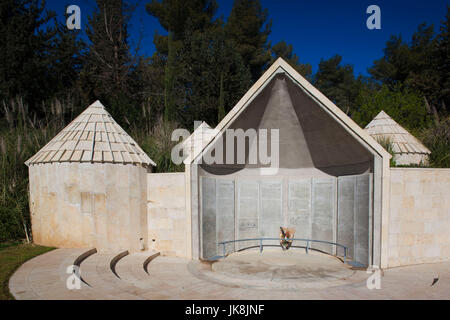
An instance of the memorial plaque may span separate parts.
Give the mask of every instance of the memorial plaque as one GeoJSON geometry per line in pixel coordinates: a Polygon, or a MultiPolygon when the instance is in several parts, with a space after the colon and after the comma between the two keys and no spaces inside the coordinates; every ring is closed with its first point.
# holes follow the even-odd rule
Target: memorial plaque
{"type": "Polygon", "coordinates": [[[217,255],[216,219],[217,211],[216,188],[216,179],[203,177],[201,178],[202,188],[202,254],[204,259],[213,257],[217,255]]]}
{"type": "MultiPolygon", "coordinates": [[[[333,242],[334,238],[334,231],[333,229],[334,225],[333,221],[335,206],[335,178],[313,178],[313,204],[312,227],[312,239],[333,242]]],[[[329,244],[319,243],[313,243],[310,247],[332,254],[333,252],[333,246],[329,244]]]]}
{"type": "Polygon", "coordinates": [[[288,208],[288,227],[292,227],[296,229],[295,238],[311,238],[311,179],[304,179],[302,180],[293,180],[289,181],[288,208]]]}
{"type": "MultiPolygon", "coordinates": [[[[259,185],[258,181],[238,181],[238,201],[237,206],[238,210],[237,215],[237,239],[259,238],[259,232],[258,213],[259,209],[259,185]]],[[[240,242],[236,245],[238,250],[244,248],[259,245],[259,241],[248,241],[246,242],[240,242]]]]}
{"type": "Polygon", "coordinates": [[[370,183],[370,173],[365,175],[356,176],[355,201],[355,231],[354,235],[355,239],[355,249],[354,260],[361,264],[368,265],[369,261],[369,221],[370,183]]]}
{"type": "MultiPolygon", "coordinates": [[[[259,236],[266,238],[279,238],[280,228],[283,224],[282,209],[282,185],[281,181],[260,181],[260,200],[259,223],[259,236]]],[[[272,241],[268,240],[263,243],[272,245],[280,243],[277,241],[272,241]]]]}
{"type": "MultiPolygon", "coordinates": [[[[348,247],[349,249],[347,253],[347,257],[354,257],[354,202],[356,182],[356,177],[352,176],[338,177],[338,219],[337,242],[348,247]]],[[[343,257],[344,253],[343,248],[338,248],[337,254],[343,257]]]]}
{"type": "MultiPolygon", "coordinates": [[[[217,191],[217,239],[218,243],[225,241],[235,240],[235,193],[234,182],[233,180],[217,179],[216,189],[217,191]]],[[[228,254],[234,252],[234,248],[235,244],[231,243],[226,245],[226,253],[228,254]]],[[[222,246],[219,246],[219,253],[222,254],[222,246]]]]}

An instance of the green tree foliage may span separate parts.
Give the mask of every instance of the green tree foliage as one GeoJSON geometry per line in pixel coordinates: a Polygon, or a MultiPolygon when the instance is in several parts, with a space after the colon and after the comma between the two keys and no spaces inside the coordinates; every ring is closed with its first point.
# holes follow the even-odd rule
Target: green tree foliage
{"type": "Polygon", "coordinates": [[[84,100],[91,102],[99,99],[108,106],[110,112],[123,127],[128,128],[132,126],[134,122],[138,122],[140,117],[141,104],[144,97],[139,92],[142,88],[142,84],[138,82],[140,75],[137,70],[139,59],[137,53],[133,53],[129,43],[129,35],[128,31],[130,18],[134,9],[130,4],[122,0],[97,0],[97,9],[88,19],[86,33],[90,41],[85,59],[85,65],[80,75],[84,100]]]}
{"type": "Polygon", "coordinates": [[[41,4],[36,1],[24,0],[22,1],[10,0],[1,1],[0,8],[0,77],[1,92],[7,97],[12,97],[21,94],[25,95],[27,100],[32,96],[36,95],[42,99],[45,95],[46,88],[42,86],[46,67],[47,59],[46,51],[50,47],[50,43],[54,33],[51,29],[47,28],[43,31],[41,27],[53,18],[53,14],[49,13],[44,13],[44,3],[41,4]]]}
{"type": "Polygon", "coordinates": [[[419,136],[426,146],[430,149],[431,153],[429,157],[430,166],[434,167],[449,168],[450,166],[450,117],[446,117],[448,118],[443,118],[438,122],[427,128],[423,128],[420,133],[419,136]]]}
{"type": "Polygon", "coordinates": [[[355,107],[355,100],[358,95],[359,89],[359,82],[355,79],[352,66],[348,65],[341,65],[342,57],[338,55],[336,55],[327,60],[320,60],[318,71],[315,75],[314,83],[316,87],[346,113],[349,114],[353,113],[355,107]]]}
{"type": "Polygon", "coordinates": [[[170,31],[168,38],[168,49],[167,60],[165,68],[164,87],[164,120],[166,121],[173,120],[175,116],[175,91],[174,93],[176,70],[176,51],[174,42],[173,37],[173,32],[170,31]]]}
{"type": "Polygon", "coordinates": [[[164,62],[160,55],[156,54],[151,57],[139,57],[133,77],[133,81],[139,85],[135,91],[136,100],[140,101],[142,113],[137,119],[134,119],[133,126],[142,131],[148,133],[156,123],[159,117],[164,111],[164,102],[165,98],[164,89],[164,79],[165,77],[164,62]]]}
{"type": "Polygon", "coordinates": [[[218,119],[217,121],[219,122],[224,118],[226,114],[225,111],[224,92],[224,79],[223,72],[221,72],[220,75],[220,82],[219,95],[219,99],[218,106],[219,104],[218,113],[218,119]]]}
{"type": "Polygon", "coordinates": [[[78,30],[69,31],[65,25],[56,22],[55,25],[56,36],[52,40],[52,44],[49,53],[51,58],[48,66],[50,75],[52,76],[52,91],[54,94],[56,91],[61,99],[69,94],[73,96],[79,96],[79,91],[78,84],[79,74],[83,67],[83,54],[86,44],[80,39],[78,30]]]}
{"type": "Polygon", "coordinates": [[[406,79],[409,73],[411,63],[410,60],[410,51],[408,45],[404,43],[401,36],[391,36],[390,40],[386,43],[386,47],[384,50],[384,55],[381,59],[374,61],[374,66],[369,69],[369,72],[373,78],[389,85],[395,85],[399,83],[403,83],[406,79]]]}
{"type": "MultiPolygon", "coordinates": [[[[194,0],[190,1],[176,0],[151,0],[146,7],[148,13],[157,18],[159,22],[164,29],[173,33],[175,41],[183,39],[184,37],[185,28],[189,25],[191,29],[202,32],[209,28],[213,24],[212,20],[217,11],[218,6],[215,0],[194,0]]],[[[156,34],[154,41],[158,51],[160,52],[167,53],[167,36],[164,36],[156,34]]]]}
{"type": "Polygon", "coordinates": [[[147,7],[147,11],[158,19],[163,27],[169,32],[168,36],[156,34],[154,40],[157,55],[165,62],[164,71],[164,120],[169,121],[178,121],[183,125],[190,128],[195,120],[203,120],[213,125],[217,123],[220,114],[230,109],[243,94],[250,84],[249,72],[241,57],[234,48],[232,43],[226,36],[222,19],[212,20],[218,5],[213,1],[196,1],[188,4],[183,1],[152,1],[147,7]],[[184,13],[181,17],[180,12],[184,13]]]}
{"type": "Polygon", "coordinates": [[[0,129],[0,209],[0,241],[11,240],[25,237],[25,229],[30,236],[30,220],[28,198],[28,169],[23,163],[32,156],[60,131],[67,122],[67,115],[74,113],[74,104],[69,100],[61,101],[55,100],[50,104],[43,103],[42,109],[45,114],[39,119],[35,113],[30,112],[28,107],[22,99],[18,98],[2,102],[5,114],[0,129]]]}
{"type": "Polygon", "coordinates": [[[387,137],[379,137],[375,140],[393,157],[390,160],[390,165],[391,167],[395,167],[396,165],[395,157],[394,146],[391,138],[387,137]]]}
{"type": "Polygon", "coordinates": [[[21,96],[30,108],[42,116],[41,102],[74,86],[77,77],[76,73],[80,66],[80,54],[82,45],[74,33],[70,33],[54,20],[55,14],[51,11],[45,10],[45,1],[29,0],[5,0],[0,2],[0,99],[8,100],[17,96],[21,96]]]}
{"type": "Polygon", "coordinates": [[[249,67],[254,82],[261,76],[263,70],[271,60],[268,42],[268,37],[271,31],[272,20],[267,21],[268,17],[268,9],[263,9],[259,0],[235,0],[229,17],[226,24],[225,29],[227,39],[231,40],[234,48],[242,57],[245,65],[249,67]]]}
{"type": "Polygon", "coordinates": [[[85,72],[88,72],[89,84],[92,90],[90,98],[111,96],[116,97],[122,92],[128,92],[130,71],[133,66],[128,41],[128,26],[130,15],[128,5],[121,0],[97,0],[97,4],[98,8],[88,20],[89,22],[87,26],[86,33],[90,41],[86,62],[85,72]]]}
{"type": "Polygon", "coordinates": [[[359,99],[366,102],[355,119],[363,124],[367,122],[367,116],[371,104],[373,109],[375,104],[386,103],[386,107],[398,106],[389,112],[384,105],[382,107],[400,123],[404,125],[420,137],[431,152],[429,165],[437,167],[444,167],[449,165],[450,141],[448,123],[450,96],[450,66],[449,25],[450,7],[447,5],[447,13],[439,29],[439,34],[435,34],[433,25],[420,24],[409,43],[404,42],[400,36],[394,36],[387,42],[383,57],[375,62],[373,67],[368,70],[373,78],[385,86],[375,96],[379,98],[385,94],[387,95],[377,103],[366,103],[375,97],[369,98],[368,93],[363,91],[360,95],[359,99]],[[422,102],[425,108],[421,107],[422,102]]]}
{"type": "Polygon", "coordinates": [[[273,63],[277,58],[281,57],[287,62],[302,75],[307,78],[311,80],[312,68],[310,64],[303,64],[299,61],[299,57],[293,52],[293,48],[292,44],[287,44],[284,40],[277,43],[270,48],[271,56],[272,54],[272,59],[271,63],[273,63]]]}
{"type": "Polygon", "coordinates": [[[188,2],[180,0],[152,0],[146,7],[148,13],[158,19],[159,23],[169,32],[167,36],[156,33],[153,40],[156,50],[155,54],[159,60],[163,62],[164,76],[163,84],[164,90],[164,118],[166,121],[173,120],[182,120],[186,102],[186,95],[189,94],[187,85],[189,81],[188,76],[189,68],[192,66],[186,64],[187,58],[191,53],[190,47],[186,47],[187,42],[186,38],[187,34],[198,33],[204,33],[214,25],[213,18],[218,8],[217,3],[213,0],[197,0],[188,2]]]}
{"type": "Polygon", "coordinates": [[[450,6],[447,6],[447,12],[444,20],[440,28],[440,33],[437,38],[438,40],[438,44],[437,65],[436,70],[439,75],[439,89],[436,95],[436,100],[441,102],[441,106],[439,109],[444,113],[449,113],[450,99],[450,6]]]}
{"type": "Polygon", "coordinates": [[[402,126],[414,132],[430,124],[431,119],[428,113],[421,95],[416,92],[411,91],[407,89],[403,89],[401,85],[397,85],[392,89],[385,85],[380,88],[374,88],[364,84],[356,100],[356,104],[360,107],[353,113],[353,118],[363,129],[382,109],[402,126]]]}
{"type": "Polygon", "coordinates": [[[420,138],[431,151],[430,164],[436,167],[448,167],[450,160],[449,105],[450,77],[449,8],[438,30],[425,24],[420,25],[409,42],[396,35],[387,42],[383,57],[377,60],[370,69],[370,79],[355,78],[351,65],[342,65],[342,57],[336,56],[320,62],[317,74],[311,75],[311,65],[301,62],[292,45],[283,40],[273,45],[269,42],[271,27],[268,10],[263,9],[259,0],[235,0],[229,18],[217,17],[217,0],[148,0],[146,11],[157,19],[167,33],[154,35],[155,53],[150,57],[138,55],[130,44],[128,28],[133,6],[123,0],[96,0],[97,8],[89,18],[85,28],[88,40],[85,44],[78,31],[70,31],[57,21],[54,13],[45,9],[45,2],[37,0],[2,0],[0,7],[0,240],[23,238],[30,229],[28,201],[28,171],[24,162],[41,148],[89,104],[99,98],[116,120],[126,129],[157,164],[158,172],[183,170],[182,166],[175,166],[169,159],[174,142],[169,139],[174,128],[181,127],[192,129],[194,120],[204,120],[214,127],[239,100],[270,64],[280,57],[284,59],[363,127],[381,110],[385,110],[398,122],[420,138]]]}
{"type": "Polygon", "coordinates": [[[405,89],[410,89],[421,93],[426,100],[431,112],[444,116],[448,114],[447,107],[449,103],[449,64],[450,60],[449,47],[449,35],[448,31],[449,23],[449,13],[450,7],[447,7],[447,11],[446,20],[443,21],[438,35],[435,34],[433,25],[421,24],[413,35],[410,43],[404,42],[401,36],[391,36],[391,39],[387,42],[384,51],[384,56],[380,59],[375,61],[373,66],[368,70],[374,79],[391,87],[399,84],[403,84],[405,89]]]}
{"type": "Polygon", "coordinates": [[[219,118],[219,111],[222,98],[224,113],[228,112],[247,90],[251,83],[251,77],[240,56],[226,39],[222,26],[218,25],[217,27],[209,29],[208,32],[194,32],[187,35],[184,47],[190,49],[189,54],[184,56],[184,63],[190,67],[186,74],[185,82],[187,90],[185,104],[185,108],[190,111],[185,113],[182,122],[187,125],[191,126],[195,120],[202,120],[207,122],[212,125],[216,125],[219,118]]]}

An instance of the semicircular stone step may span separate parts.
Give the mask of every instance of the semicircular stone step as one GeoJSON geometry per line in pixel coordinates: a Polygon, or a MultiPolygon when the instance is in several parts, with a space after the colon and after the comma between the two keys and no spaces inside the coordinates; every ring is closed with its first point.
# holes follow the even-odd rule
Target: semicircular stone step
{"type": "Polygon", "coordinates": [[[135,287],[131,286],[117,278],[112,271],[110,267],[111,260],[118,254],[98,254],[98,253],[89,257],[81,263],[80,271],[83,278],[89,285],[82,287],[81,291],[86,295],[94,299],[142,299],[138,294],[135,287]]]}
{"type": "Polygon", "coordinates": [[[163,278],[161,278],[159,273],[147,273],[144,268],[144,262],[150,259],[146,269],[149,269],[152,264],[157,263],[157,261],[166,258],[164,257],[159,257],[159,253],[140,252],[142,253],[134,253],[127,256],[117,263],[116,270],[122,280],[126,281],[128,283],[141,289],[140,294],[143,298],[152,300],[157,299],[170,299],[175,297],[173,290],[178,290],[179,288],[163,278]]]}
{"type": "Polygon", "coordinates": [[[26,262],[14,273],[9,282],[10,291],[16,299],[41,299],[64,300],[77,300],[86,298],[77,290],[71,290],[67,288],[66,283],[67,279],[70,275],[66,273],[67,267],[72,265],[75,259],[87,249],[57,249],[36,257],[26,262]]]}
{"type": "Polygon", "coordinates": [[[148,287],[149,280],[149,275],[145,272],[144,267],[144,263],[148,258],[153,256],[155,253],[143,252],[138,253],[133,253],[126,256],[119,260],[116,266],[116,271],[120,278],[124,281],[139,287],[144,288],[148,287]]]}

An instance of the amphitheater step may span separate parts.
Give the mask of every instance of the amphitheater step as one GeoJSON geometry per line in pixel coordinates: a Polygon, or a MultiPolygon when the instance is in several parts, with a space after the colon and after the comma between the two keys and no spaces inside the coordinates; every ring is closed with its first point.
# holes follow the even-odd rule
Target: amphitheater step
{"type": "Polygon", "coordinates": [[[28,261],[19,268],[10,279],[9,285],[10,291],[16,299],[41,299],[64,300],[78,300],[87,298],[78,290],[68,290],[66,284],[67,278],[71,275],[67,273],[67,268],[73,265],[74,260],[80,255],[88,249],[58,249],[36,257],[28,261]]]}
{"type": "Polygon", "coordinates": [[[117,263],[116,267],[116,271],[118,275],[122,280],[126,282],[142,288],[149,287],[144,284],[150,282],[149,275],[144,268],[144,263],[150,258],[155,258],[158,254],[151,253],[145,252],[140,253],[133,253],[128,255],[124,257],[117,263]]]}
{"type": "Polygon", "coordinates": [[[134,286],[128,284],[116,276],[111,269],[111,261],[119,254],[102,254],[96,253],[81,263],[80,271],[83,278],[90,286],[83,285],[81,289],[82,293],[93,299],[97,299],[100,297],[103,299],[142,299],[134,286]]]}

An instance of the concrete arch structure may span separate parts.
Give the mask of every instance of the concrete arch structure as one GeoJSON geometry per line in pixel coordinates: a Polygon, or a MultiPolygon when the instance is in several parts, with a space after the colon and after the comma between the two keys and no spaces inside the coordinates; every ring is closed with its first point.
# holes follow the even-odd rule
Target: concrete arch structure
{"type": "MultiPolygon", "coordinates": [[[[388,204],[381,199],[389,192],[386,183],[389,179],[389,154],[373,139],[336,106],[282,59],[278,59],[251,88],[215,129],[215,135],[196,152],[191,153],[185,162],[187,178],[187,206],[192,242],[191,258],[205,258],[214,251],[214,246],[225,237],[241,238],[244,234],[248,237],[277,236],[280,224],[287,226],[296,220],[308,219],[308,226],[299,222],[301,236],[318,237],[328,241],[340,239],[353,247],[356,254],[358,243],[362,243],[366,257],[361,260],[364,265],[383,265],[382,225],[388,214],[388,204]],[[279,168],[275,176],[261,176],[260,169],[268,166],[261,163],[237,163],[235,151],[233,163],[226,162],[227,148],[223,149],[223,162],[205,165],[205,155],[214,154],[222,140],[222,148],[227,145],[227,129],[257,130],[266,129],[279,129],[279,168]],[[364,185],[364,213],[351,216],[347,212],[355,212],[355,195],[357,180],[364,185]],[[294,202],[310,202],[309,214],[293,213],[294,202]],[[292,194],[307,185],[308,197],[302,200],[292,194]],[[365,220],[366,227],[360,233],[360,224],[354,222],[361,217],[365,220]],[[254,228],[249,234],[243,232],[247,224],[254,228]],[[346,193],[346,197],[339,197],[338,191],[346,193]],[[214,208],[214,203],[220,203],[219,207],[214,208]],[[355,247],[355,238],[359,239],[355,247]],[[353,186],[350,193],[349,184],[353,186]],[[352,233],[351,237],[344,233],[352,233]]],[[[246,161],[255,143],[249,141],[245,150],[246,161]]],[[[317,247],[334,254],[333,249],[318,245],[317,247]]],[[[306,193],[298,192],[300,198],[306,193]]]]}
{"type": "MultiPolygon", "coordinates": [[[[354,261],[383,268],[448,260],[450,256],[449,217],[450,170],[425,168],[389,168],[390,156],[376,141],[283,60],[279,58],[214,129],[203,123],[181,146],[188,154],[185,164],[185,172],[169,173],[150,173],[153,162],[129,135],[122,130],[97,100],[28,161],[30,181],[30,205],[33,239],[38,244],[67,248],[96,247],[99,252],[115,253],[146,249],[166,255],[194,259],[206,258],[216,253],[216,246],[219,241],[251,237],[278,237],[279,226],[296,227],[296,236],[340,243],[349,247],[349,256],[354,261]],[[231,163],[208,163],[204,161],[218,148],[220,139],[226,140],[227,129],[248,130],[279,129],[280,144],[277,171],[271,175],[261,174],[261,169],[271,169],[260,159],[239,163],[233,155],[231,163]]],[[[260,145],[250,140],[245,143],[243,160],[249,160],[252,150],[260,145]]],[[[340,251],[328,245],[318,245],[313,248],[335,255],[343,255],[340,251]]],[[[223,161],[231,154],[223,148],[223,161]]],[[[242,247],[236,245],[229,249],[229,253],[242,247]]],[[[271,145],[273,135],[269,134],[267,145],[271,145]]]]}

